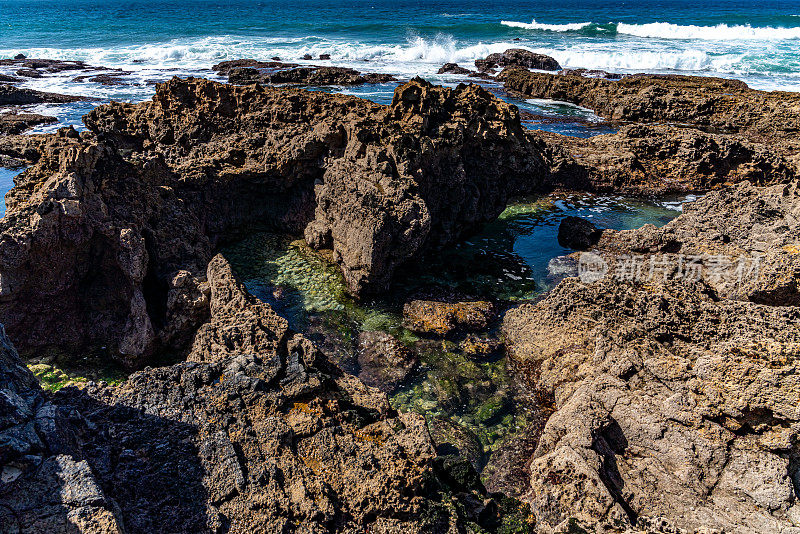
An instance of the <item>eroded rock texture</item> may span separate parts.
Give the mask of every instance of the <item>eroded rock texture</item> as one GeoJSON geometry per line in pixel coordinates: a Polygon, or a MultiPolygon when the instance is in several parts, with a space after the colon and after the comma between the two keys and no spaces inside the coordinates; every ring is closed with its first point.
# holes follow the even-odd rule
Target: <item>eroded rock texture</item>
{"type": "MultiPolygon", "coordinates": [[[[501,496],[488,496],[468,461],[437,456],[422,416],[396,414],[382,393],[332,367],[310,342],[266,318],[275,312],[246,293],[223,258],[218,256],[209,263],[207,276],[211,289],[211,318],[197,338],[192,361],[136,373],[120,386],[90,385],[84,390],[65,388],[47,404],[31,375],[7,345],[2,360],[0,399],[5,399],[0,428],[0,466],[5,474],[0,486],[0,512],[4,520],[17,521],[23,532],[63,531],[90,532],[151,532],[167,527],[174,532],[448,532],[469,528],[496,531],[511,523],[530,532],[526,508],[501,496]],[[33,454],[43,454],[41,441],[53,434],[72,448],[30,471],[8,471],[33,454]],[[60,435],[51,430],[61,412],[67,414],[60,435]],[[6,473],[18,477],[8,484],[6,473]]],[[[47,455],[61,454],[48,442],[47,455]]]]}
{"type": "Polygon", "coordinates": [[[538,146],[520,126],[517,110],[473,85],[446,90],[417,79],[399,88],[391,106],[381,106],[354,97],[256,86],[238,87],[197,79],[173,80],[159,86],[152,103],[103,105],[84,119],[96,136],[77,136],[72,130],[41,138],[37,163],[22,176],[10,194],[0,242],[0,316],[24,352],[45,349],[57,339],[62,350],[74,352],[93,345],[103,346],[134,368],[159,346],[181,347],[204,317],[204,269],[216,244],[259,225],[304,234],[314,248],[331,248],[353,294],[363,294],[387,287],[396,268],[425,251],[448,245],[482,222],[496,218],[511,195],[539,187],[547,171],[538,146]]]}
{"type": "Polygon", "coordinates": [[[508,68],[499,77],[504,81],[506,88],[522,93],[530,97],[567,101],[593,110],[599,115],[613,121],[664,122],[681,123],[745,134],[753,140],[770,140],[785,141],[787,136],[795,136],[800,129],[800,97],[797,93],[760,91],[751,89],[742,81],[716,78],[670,75],[631,75],[618,80],[588,77],[566,71],[560,74],[536,73],[517,68],[508,68]]]}
{"type": "Polygon", "coordinates": [[[628,232],[605,232],[598,247],[610,270],[604,278],[590,283],[568,278],[540,302],[508,311],[502,328],[510,356],[527,385],[543,398],[551,398],[555,410],[541,432],[531,436],[536,450],[526,458],[528,481],[505,487],[514,477],[514,462],[493,471],[490,486],[519,494],[532,505],[541,532],[560,531],[572,524],[603,531],[694,532],[704,528],[714,532],[797,532],[800,527],[800,509],[797,504],[800,415],[800,383],[796,369],[800,350],[800,310],[797,298],[797,218],[800,207],[796,184],[761,188],[745,183],[714,193],[685,206],[685,213],[660,230],[651,226],[628,232]],[[747,271],[730,283],[708,268],[715,259],[741,255],[761,257],[761,272],[747,271]],[[702,270],[696,277],[679,268],[679,255],[701,257],[702,270]],[[651,257],[666,268],[648,273],[651,257]],[[629,271],[631,258],[643,260],[639,271],[629,271]]]}
{"type": "Polygon", "coordinates": [[[617,133],[596,136],[585,139],[550,133],[537,133],[546,143],[554,184],[561,187],[607,192],[638,194],[660,194],[702,192],[745,180],[760,185],[790,182],[799,175],[793,158],[782,155],[774,146],[750,141],[740,135],[706,133],[697,129],[673,126],[633,124],[621,127],[617,133]]]}

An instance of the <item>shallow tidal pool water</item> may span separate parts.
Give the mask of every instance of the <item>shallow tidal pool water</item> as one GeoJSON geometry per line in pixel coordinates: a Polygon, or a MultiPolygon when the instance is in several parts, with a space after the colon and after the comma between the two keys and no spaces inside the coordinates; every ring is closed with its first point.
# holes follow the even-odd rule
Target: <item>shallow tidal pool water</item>
{"type": "Polygon", "coordinates": [[[502,353],[487,357],[470,356],[459,349],[458,340],[424,338],[402,327],[402,304],[418,295],[442,293],[496,301],[501,308],[536,298],[556,285],[565,275],[558,259],[574,251],[560,246],[557,241],[558,224],[566,215],[588,218],[599,228],[632,229],[650,223],[661,227],[680,213],[680,198],[650,200],[612,196],[577,194],[541,196],[514,200],[496,220],[446,250],[431,253],[403,269],[390,291],[380,299],[357,302],[347,294],[341,272],[321,255],[309,249],[302,239],[262,231],[222,250],[249,290],[287,319],[292,328],[309,336],[347,372],[357,373],[357,338],[360,331],[380,330],[393,334],[418,353],[421,365],[400,388],[389,395],[394,408],[419,412],[431,420],[445,421],[482,452],[476,462],[480,467],[505,438],[518,432],[535,414],[536,407],[521,401],[502,353]]]}

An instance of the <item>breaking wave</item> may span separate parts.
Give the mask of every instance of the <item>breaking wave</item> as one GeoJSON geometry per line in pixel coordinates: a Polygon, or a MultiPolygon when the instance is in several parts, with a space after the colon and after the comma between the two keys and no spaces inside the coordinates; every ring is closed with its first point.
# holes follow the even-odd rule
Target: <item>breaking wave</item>
{"type": "Polygon", "coordinates": [[[697,40],[734,41],[748,40],[753,41],[771,41],[800,39],[800,27],[756,27],[749,25],[730,25],[722,24],[711,26],[689,25],[681,25],[665,22],[658,22],[642,24],[612,23],[603,24],[591,22],[585,22],[561,24],[548,24],[540,23],[534,20],[530,23],[503,20],[501,24],[509,27],[539,31],[554,32],[577,32],[588,35],[612,35],[617,34],[648,38],[697,40]]]}

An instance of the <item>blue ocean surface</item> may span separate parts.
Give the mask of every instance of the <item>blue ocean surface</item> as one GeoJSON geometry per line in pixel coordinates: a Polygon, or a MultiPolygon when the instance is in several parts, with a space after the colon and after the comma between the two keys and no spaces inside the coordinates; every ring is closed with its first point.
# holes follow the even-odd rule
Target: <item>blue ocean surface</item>
{"type": "Polygon", "coordinates": [[[370,69],[412,75],[432,75],[444,61],[470,65],[473,60],[514,45],[552,55],[565,66],[627,71],[676,71],[738,76],[759,87],[800,87],[800,4],[796,1],[713,0],[701,2],[681,0],[650,0],[611,2],[604,0],[518,0],[514,1],[442,0],[349,0],[338,2],[315,0],[286,1],[150,0],[4,0],[0,2],[0,58],[22,52],[30,56],[67,58],[143,72],[156,68],[180,71],[207,68],[216,61],[245,57],[299,59],[305,54],[330,53],[333,63],[370,64],[370,69]]]}

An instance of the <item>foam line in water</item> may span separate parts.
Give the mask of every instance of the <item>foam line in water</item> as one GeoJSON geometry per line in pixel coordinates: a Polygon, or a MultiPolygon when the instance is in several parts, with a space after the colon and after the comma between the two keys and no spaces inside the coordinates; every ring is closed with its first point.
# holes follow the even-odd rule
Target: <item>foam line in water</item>
{"type": "Polygon", "coordinates": [[[537,31],[554,32],[579,32],[592,35],[606,33],[627,35],[646,38],[723,41],[769,41],[792,40],[800,39],[800,27],[755,27],[748,24],[744,25],[732,25],[722,24],[710,26],[694,25],[680,25],[667,22],[658,22],[641,24],[615,23],[604,24],[591,22],[584,22],[560,24],[550,24],[540,23],[534,20],[530,23],[502,20],[501,24],[510,27],[537,31]]]}

